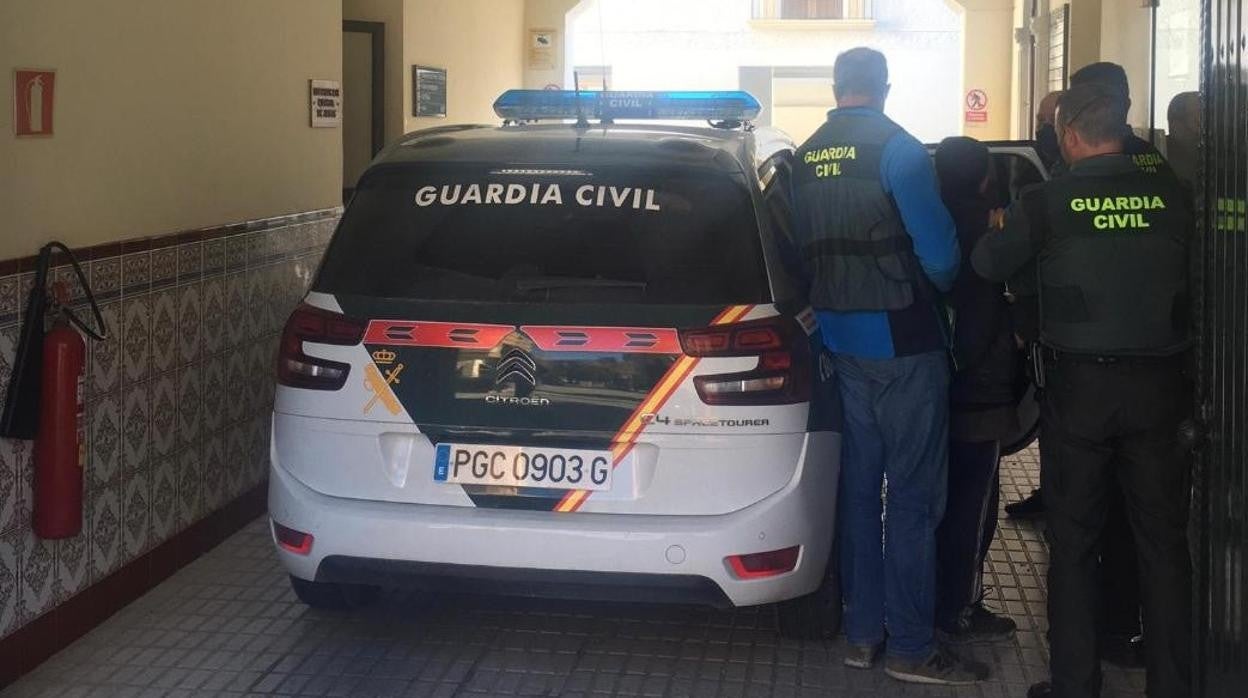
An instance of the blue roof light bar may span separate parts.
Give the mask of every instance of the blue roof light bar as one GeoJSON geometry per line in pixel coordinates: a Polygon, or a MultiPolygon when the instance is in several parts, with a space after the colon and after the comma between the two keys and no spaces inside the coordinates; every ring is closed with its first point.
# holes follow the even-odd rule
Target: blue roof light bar
{"type": "Polygon", "coordinates": [[[583,116],[587,119],[605,120],[618,119],[750,121],[759,115],[762,107],[756,98],[744,91],[661,91],[657,92],[583,91],[508,90],[494,102],[494,111],[500,118],[516,121],[527,121],[547,119],[576,119],[583,116]]]}

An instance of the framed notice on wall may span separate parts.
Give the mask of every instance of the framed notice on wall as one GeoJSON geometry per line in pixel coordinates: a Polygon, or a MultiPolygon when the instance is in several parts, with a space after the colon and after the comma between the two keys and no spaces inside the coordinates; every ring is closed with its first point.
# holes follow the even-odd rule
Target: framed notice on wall
{"type": "Polygon", "coordinates": [[[412,65],[412,117],[447,117],[447,69],[412,65]]]}
{"type": "Polygon", "coordinates": [[[340,81],[311,79],[309,83],[310,97],[310,125],[314,128],[332,128],[340,125],[342,118],[342,90],[340,81]]]}

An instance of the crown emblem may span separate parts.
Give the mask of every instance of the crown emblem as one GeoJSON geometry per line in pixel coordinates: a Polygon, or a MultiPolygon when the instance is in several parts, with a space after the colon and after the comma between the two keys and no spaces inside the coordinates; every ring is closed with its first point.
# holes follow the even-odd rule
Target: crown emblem
{"type": "Polygon", "coordinates": [[[372,352],[372,357],[377,364],[384,365],[393,364],[397,357],[396,353],[392,351],[383,349],[372,352]]]}

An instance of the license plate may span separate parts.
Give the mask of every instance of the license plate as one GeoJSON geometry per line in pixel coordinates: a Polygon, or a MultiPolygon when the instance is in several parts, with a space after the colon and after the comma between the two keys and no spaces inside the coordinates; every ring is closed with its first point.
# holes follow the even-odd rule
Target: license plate
{"type": "Polygon", "coordinates": [[[434,481],[447,483],[569,490],[605,491],[611,489],[612,473],[612,453],[608,451],[451,444],[437,445],[434,469],[434,481]]]}

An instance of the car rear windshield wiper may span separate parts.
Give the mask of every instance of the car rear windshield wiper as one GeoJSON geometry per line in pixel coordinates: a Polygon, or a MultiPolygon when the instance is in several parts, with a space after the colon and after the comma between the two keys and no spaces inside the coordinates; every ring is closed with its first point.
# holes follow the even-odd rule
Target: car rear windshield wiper
{"type": "Polygon", "coordinates": [[[546,290],[569,289],[629,289],[644,292],[648,286],[645,282],[590,278],[547,277],[516,280],[516,291],[523,293],[546,290]]]}

